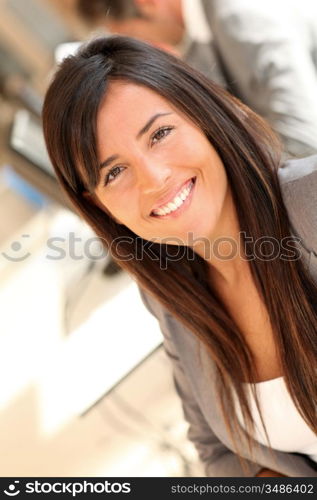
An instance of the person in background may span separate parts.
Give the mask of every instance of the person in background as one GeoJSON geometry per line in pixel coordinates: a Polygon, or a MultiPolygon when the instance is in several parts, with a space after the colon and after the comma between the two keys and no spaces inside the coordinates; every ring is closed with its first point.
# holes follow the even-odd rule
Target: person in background
{"type": "Polygon", "coordinates": [[[43,129],[50,158],[62,187],[76,209],[109,248],[115,261],[137,281],[145,306],[158,319],[164,338],[164,346],[173,366],[175,386],[183,404],[184,414],[189,424],[188,436],[195,445],[208,476],[317,476],[316,370],[317,366],[317,216],[317,156],[281,162],[281,145],[268,124],[243,103],[180,59],[143,41],[119,35],[95,39],[62,62],[45,96],[43,112],[43,129]]]}
{"type": "Polygon", "coordinates": [[[82,16],[94,23],[101,23],[113,32],[135,36],[154,42],[166,43],[176,47],[187,62],[227,89],[267,120],[280,136],[288,153],[300,157],[317,152],[317,2],[313,0],[269,0],[258,2],[249,0],[77,0],[78,10],[82,16]]]}
{"type": "Polygon", "coordinates": [[[135,37],[152,43],[181,57],[188,63],[222,86],[226,87],[226,82],[221,70],[213,43],[210,28],[207,23],[202,5],[199,1],[185,0],[172,1],[166,0],[152,2],[136,0],[77,0],[77,11],[90,27],[94,28],[99,27],[111,32],[135,37]]]}

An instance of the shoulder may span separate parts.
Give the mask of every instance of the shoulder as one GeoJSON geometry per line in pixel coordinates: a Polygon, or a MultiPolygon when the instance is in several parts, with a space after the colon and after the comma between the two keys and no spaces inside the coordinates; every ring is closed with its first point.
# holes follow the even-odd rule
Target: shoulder
{"type": "Polygon", "coordinates": [[[159,319],[159,317],[162,313],[162,307],[157,300],[153,297],[152,297],[150,293],[144,289],[139,285],[138,286],[138,290],[142,301],[145,306],[150,313],[159,319]]]}
{"type": "Polygon", "coordinates": [[[169,312],[163,304],[147,290],[138,285],[139,292],[144,305],[153,316],[158,320],[161,331],[163,335],[165,348],[170,352],[177,352],[177,356],[182,359],[192,367],[193,353],[198,348],[199,342],[195,335],[175,316],[169,312]]]}
{"type": "Polygon", "coordinates": [[[207,18],[210,22],[213,22],[216,28],[219,21],[221,24],[221,28],[240,33],[240,28],[246,28],[248,33],[254,33],[255,37],[257,31],[264,32],[269,32],[263,21],[268,22],[276,28],[283,27],[290,11],[292,11],[294,2],[288,2],[288,11],[285,11],[285,2],[278,3],[274,0],[268,0],[265,2],[255,2],[252,0],[239,0],[239,3],[235,0],[202,0],[202,4],[207,18]],[[254,24],[250,26],[249,21],[252,21],[254,24]],[[277,13],[282,15],[277,16],[277,13]]]}
{"type": "Polygon", "coordinates": [[[282,164],[278,170],[278,174],[280,181],[281,185],[286,184],[289,182],[298,181],[304,180],[306,177],[312,175],[315,179],[317,176],[317,154],[311,156],[303,158],[297,159],[290,159],[286,161],[282,164]]]}
{"type": "Polygon", "coordinates": [[[296,234],[302,238],[304,246],[309,250],[317,252],[317,154],[306,158],[287,160],[278,170],[278,176],[284,203],[288,212],[289,218],[296,234]]]}
{"type": "Polygon", "coordinates": [[[169,339],[175,328],[170,321],[172,317],[168,310],[161,304],[157,298],[153,296],[150,292],[146,290],[139,285],[138,286],[139,293],[143,303],[146,308],[158,321],[163,335],[166,339],[169,339]]]}

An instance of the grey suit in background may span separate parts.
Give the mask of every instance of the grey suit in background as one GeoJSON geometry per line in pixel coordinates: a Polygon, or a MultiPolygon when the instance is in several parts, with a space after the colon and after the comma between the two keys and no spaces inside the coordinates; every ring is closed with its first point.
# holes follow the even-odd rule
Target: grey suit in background
{"type": "Polygon", "coordinates": [[[286,150],[293,156],[302,157],[317,153],[317,0],[237,0],[202,0],[206,18],[211,29],[213,39],[210,44],[200,44],[194,41],[184,56],[185,60],[204,73],[209,77],[229,90],[251,108],[265,118],[282,138],[286,150]]]}
{"type": "MultiPolygon", "coordinates": [[[[156,300],[151,295],[140,288],[141,297],[146,307],[158,319],[164,338],[164,348],[172,364],[176,390],[181,399],[185,418],[189,422],[188,438],[195,444],[207,476],[218,477],[243,477],[244,473],[235,454],[220,411],[216,402],[214,365],[203,344],[156,300]]],[[[299,247],[303,261],[317,283],[317,155],[304,159],[287,161],[278,171],[283,198],[291,221],[291,232],[301,240],[299,247]]],[[[268,447],[261,445],[255,455],[255,460],[251,461],[246,441],[241,443],[242,455],[247,459],[251,469],[250,477],[254,475],[263,467],[271,469],[290,477],[317,477],[317,464],[304,454],[275,451],[277,464],[273,463],[268,447]]]]}

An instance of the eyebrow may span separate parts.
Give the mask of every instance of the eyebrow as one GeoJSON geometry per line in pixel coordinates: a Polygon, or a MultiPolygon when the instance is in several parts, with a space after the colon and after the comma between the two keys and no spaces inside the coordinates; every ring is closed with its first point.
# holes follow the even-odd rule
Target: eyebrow
{"type": "Polygon", "coordinates": [[[107,167],[113,162],[119,158],[119,156],[117,155],[112,155],[100,164],[99,167],[100,170],[107,167]]]}
{"type": "MultiPolygon", "coordinates": [[[[173,113],[170,112],[166,113],[158,113],[152,116],[145,125],[138,133],[136,137],[138,140],[149,130],[152,125],[158,118],[162,116],[166,116],[171,114],[173,113]]],[[[109,166],[109,165],[120,157],[116,154],[109,157],[99,165],[99,169],[102,169],[109,166]]]]}
{"type": "Polygon", "coordinates": [[[150,128],[157,118],[164,116],[170,115],[172,113],[168,112],[170,113],[158,113],[154,115],[150,118],[146,124],[138,133],[136,138],[138,139],[142,138],[140,137],[145,134],[150,128]]]}

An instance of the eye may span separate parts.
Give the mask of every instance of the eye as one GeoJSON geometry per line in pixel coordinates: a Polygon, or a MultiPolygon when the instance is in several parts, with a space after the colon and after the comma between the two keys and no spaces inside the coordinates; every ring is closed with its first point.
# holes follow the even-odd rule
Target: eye
{"type": "Polygon", "coordinates": [[[126,167],[114,166],[115,167],[111,168],[107,175],[105,176],[104,185],[105,186],[110,183],[113,182],[113,179],[111,179],[111,176],[114,176],[115,179],[119,174],[122,171],[119,169],[123,169],[126,167]]]}
{"type": "Polygon", "coordinates": [[[165,138],[173,129],[174,127],[169,126],[167,127],[162,127],[157,130],[152,134],[151,139],[151,145],[153,145],[165,138]]]}

